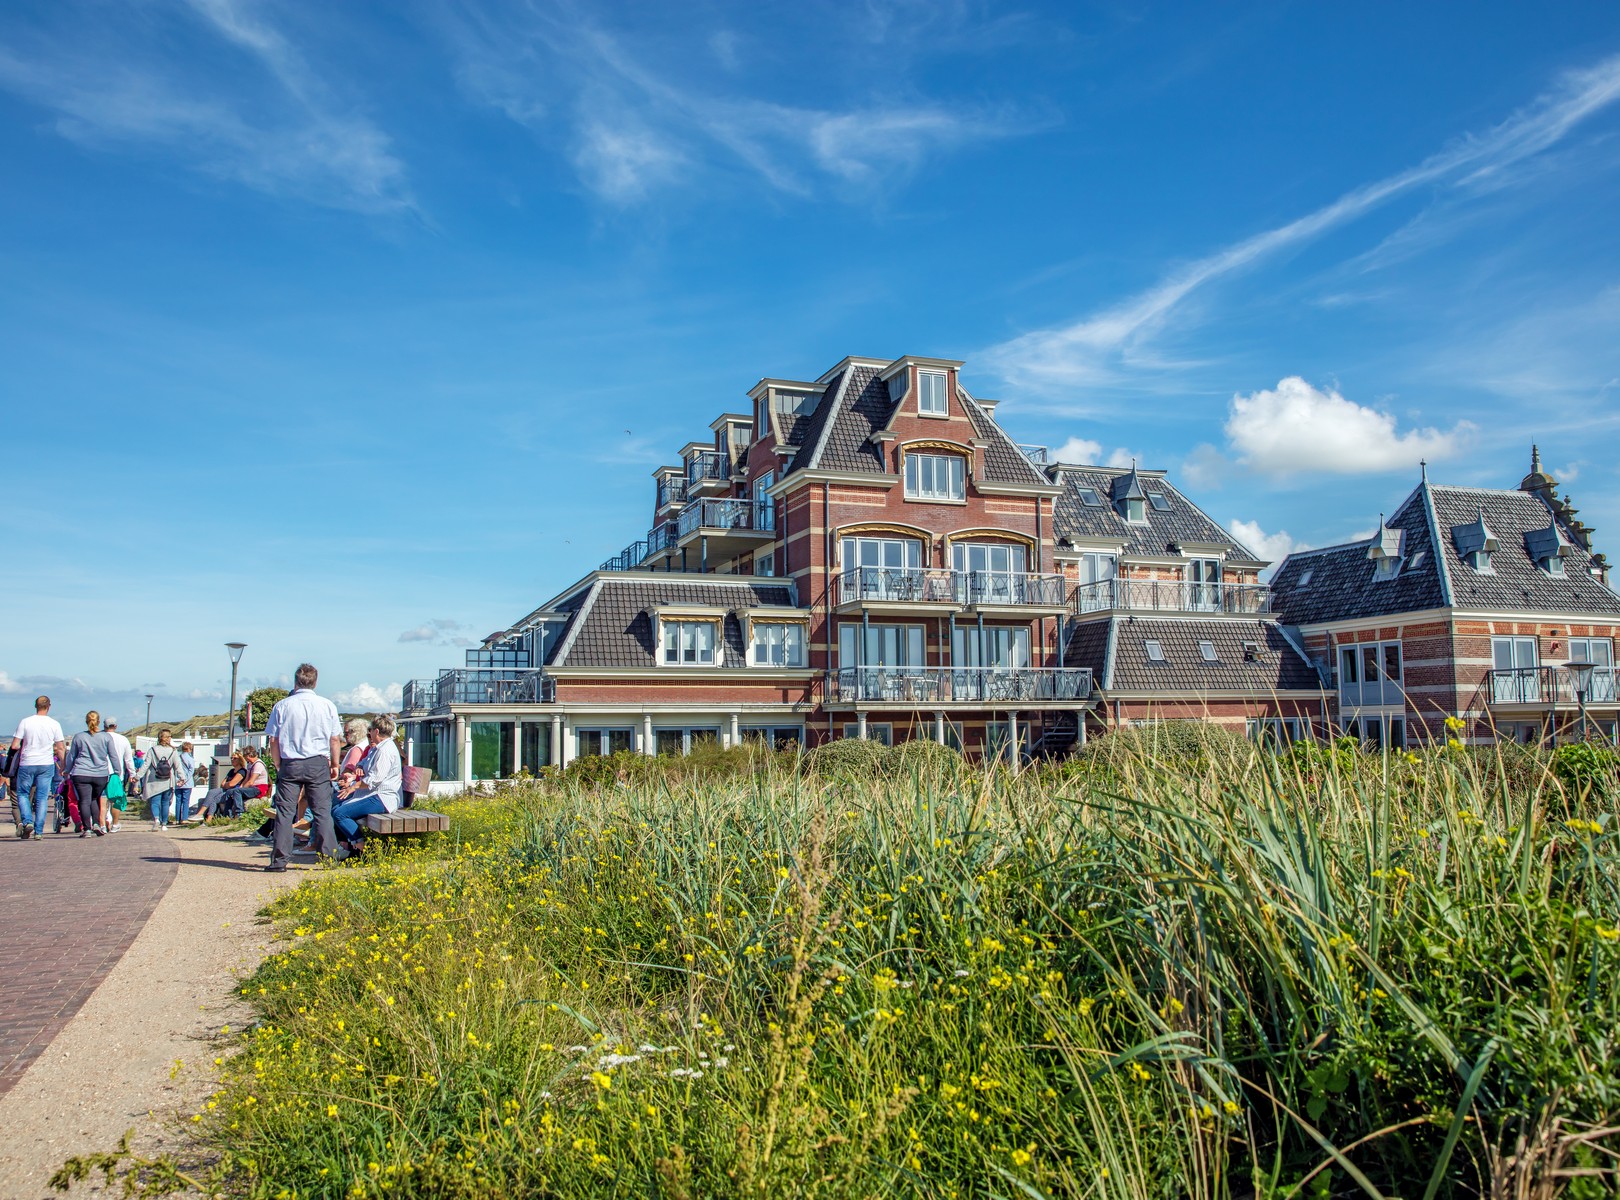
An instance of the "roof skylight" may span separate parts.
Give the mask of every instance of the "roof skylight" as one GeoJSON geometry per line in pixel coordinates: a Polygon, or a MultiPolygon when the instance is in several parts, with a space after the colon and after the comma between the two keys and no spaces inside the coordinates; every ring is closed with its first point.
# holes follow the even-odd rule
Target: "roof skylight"
{"type": "Polygon", "coordinates": [[[1143,644],[1147,659],[1152,662],[1164,663],[1165,659],[1161,643],[1156,640],[1145,640],[1143,644]]]}
{"type": "Polygon", "coordinates": [[[1214,645],[1212,641],[1205,640],[1199,642],[1199,648],[1201,655],[1205,661],[1212,662],[1218,661],[1218,656],[1214,645]]]}
{"type": "Polygon", "coordinates": [[[1314,573],[1314,567],[1308,567],[1302,571],[1295,585],[1297,588],[1304,588],[1309,584],[1314,573]]]}
{"type": "Polygon", "coordinates": [[[1148,493],[1148,498],[1154,509],[1158,511],[1169,511],[1170,507],[1169,501],[1165,495],[1161,493],[1148,493]]]}
{"type": "Polygon", "coordinates": [[[1088,507],[1103,507],[1103,502],[1099,493],[1096,489],[1089,487],[1082,487],[1078,489],[1078,494],[1082,504],[1088,507]]]}

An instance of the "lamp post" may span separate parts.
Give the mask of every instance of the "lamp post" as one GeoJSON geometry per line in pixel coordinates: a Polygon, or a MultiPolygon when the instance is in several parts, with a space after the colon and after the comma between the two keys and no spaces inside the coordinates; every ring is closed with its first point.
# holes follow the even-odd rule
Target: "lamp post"
{"type": "Polygon", "coordinates": [[[238,665],[246,644],[237,642],[225,644],[231,660],[232,668],[230,698],[230,706],[228,716],[228,753],[234,753],[236,746],[236,706],[238,665]]]}
{"type": "Polygon", "coordinates": [[[154,694],[145,694],[145,699],[147,704],[146,719],[146,724],[149,729],[151,722],[151,706],[154,698],[154,694]]]}
{"type": "Polygon", "coordinates": [[[1566,665],[1572,674],[1578,702],[1580,725],[1580,740],[1586,741],[1588,736],[1588,725],[1586,711],[1586,705],[1594,664],[1590,662],[1571,662],[1566,665]]]}

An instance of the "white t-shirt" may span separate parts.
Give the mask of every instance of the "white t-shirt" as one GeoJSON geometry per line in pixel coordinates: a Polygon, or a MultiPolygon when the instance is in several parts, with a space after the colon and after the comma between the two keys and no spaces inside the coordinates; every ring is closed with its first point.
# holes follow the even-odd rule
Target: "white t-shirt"
{"type": "Polygon", "coordinates": [[[61,724],[48,715],[37,713],[21,720],[14,735],[21,743],[21,757],[19,761],[21,766],[42,766],[54,763],[54,744],[66,740],[61,724]]]}

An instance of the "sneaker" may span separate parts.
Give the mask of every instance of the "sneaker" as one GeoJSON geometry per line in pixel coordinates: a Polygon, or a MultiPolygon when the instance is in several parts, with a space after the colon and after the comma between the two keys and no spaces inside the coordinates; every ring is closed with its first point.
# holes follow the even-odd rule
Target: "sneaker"
{"type": "Polygon", "coordinates": [[[28,840],[32,836],[34,827],[30,824],[25,823],[21,825],[18,836],[20,840],[28,840]]]}
{"type": "Polygon", "coordinates": [[[154,817],[152,823],[154,831],[161,832],[164,828],[163,823],[154,817]]]}
{"type": "Polygon", "coordinates": [[[108,832],[116,833],[121,830],[121,824],[117,822],[113,822],[109,827],[108,832]]]}
{"type": "Polygon", "coordinates": [[[84,838],[88,836],[88,830],[84,829],[81,829],[78,834],[78,838],[84,838]]]}
{"type": "Polygon", "coordinates": [[[90,828],[92,833],[93,833],[98,837],[104,836],[107,831],[100,824],[93,824],[90,828]]]}

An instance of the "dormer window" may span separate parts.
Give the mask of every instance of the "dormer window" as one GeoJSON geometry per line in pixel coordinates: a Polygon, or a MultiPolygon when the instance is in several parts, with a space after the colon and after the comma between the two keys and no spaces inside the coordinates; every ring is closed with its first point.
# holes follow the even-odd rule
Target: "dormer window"
{"type": "Polygon", "coordinates": [[[918,377],[918,414],[930,416],[948,416],[947,395],[947,377],[944,373],[928,371],[920,371],[918,377]]]}
{"type": "Polygon", "coordinates": [[[1564,558],[1554,556],[1543,560],[1539,566],[1551,577],[1565,577],[1564,558]]]}
{"type": "Polygon", "coordinates": [[[1474,551],[1464,556],[1465,563],[1477,573],[1491,573],[1491,552],[1482,548],[1474,551]]]}
{"type": "Polygon", "coordinates": [[[915,453],[907,453],[905,457],[905,494],[907,498],[930,500],[965,500],[965,460],[959,456],[915,453]]]}
{"type": "Polygon", "coordinates": [[[1133,466],[1128,473],[1117,478],[1113,487],[1113,499],[1117,510],[1129,523],[1146,523],[1147,496],[1143,488],[1136,468],[1133,466]]]}
{"type": "Polygon", "coordinates": [[[892,403],[897,403],[902,400],[909,390],[909,371],[904,369],[889,379],[887,385],[889,398],[892,403]]]}
{"type": "Polygon", "coordinates": [[[1146,523],[1146,509],[1144,499],[1128,498],[1122,502],[1122,514],[1129,523],[1146,523]]]}
{"type": "Polygon", "coordinates": [[[1399,557],[1382,557],[1376,560],[1375,572],[1373,577],[1375,581],[1385,581],[1395,578],[1399,573],[1403,559],[1399,557]]]}
{"type": "Polygon", "coordinates": [[[1405,535],[1406,531],[1402,528],[1388,526],[1381,514],[1378,530],[1369,544],[1367,557],[1375,563],[1373,581],[1385,581],[1393,579],[1399,574],[1404,557],[1405,535]]]}
{"type": "Polygon", "coordinates": [[[1528,531],[1524,536],[1527,554],[1540,570],[1552,577],[1565,577],[1564,559],[1572,552],[1572,544],[1565,535],[1556,517],[1550,517],[1549,526],[1544,529],[1528,531]]]}

